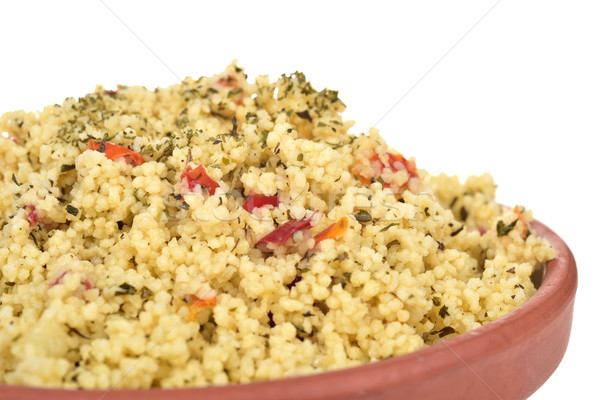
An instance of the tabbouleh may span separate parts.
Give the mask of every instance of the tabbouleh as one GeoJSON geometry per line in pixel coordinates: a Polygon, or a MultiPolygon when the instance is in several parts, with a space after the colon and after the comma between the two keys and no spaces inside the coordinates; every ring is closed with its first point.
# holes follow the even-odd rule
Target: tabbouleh
{"type": "Polygon", "coordinates": [[[38,113],[16,111],[0,117],[0,383],[75,388],[130,388],[195,386],[264,380],[349,367],[410,352],[476,328],[513,310],[536,292],[529,275],[556,254],[530,227],[531,213],[523,207],[505,208],[494,202],[495,186],[490,175],[472,176],[463,183],[447,175],[432,176],[386,144],[375,129],[356,136],[347,133],[353,122],[341,120],[345,106],[332,89],[315,90],[300,72],[272,81],[261,75],[251,84],[235,62],[217,76],[186,79],[179,84],[154,90],[134,86],[96,91],[78,99],[69,98],[38,113]]]}

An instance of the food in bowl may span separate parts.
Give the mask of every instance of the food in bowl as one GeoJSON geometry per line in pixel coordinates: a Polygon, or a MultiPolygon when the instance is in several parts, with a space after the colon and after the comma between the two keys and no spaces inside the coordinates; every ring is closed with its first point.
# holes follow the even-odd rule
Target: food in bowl
{"type": "Polygon", "coordinates": [[[556,255],[550,244],[530,228],[531,212],[523,207],[505,208],[494,201],[495,186],[490,175],[472,176],[463,183],[448,175],[433,176],[385,143],[375,128],[358,136],[347,134],[352,122],[341,119],[345,107],[334,90],[315,90],[300,72],[272,81],[261,75],[252,83],[235,63],[220,74],[153,90],[132,86],[107,91],[102,87],[80,99],[70,98],[39,113],[11,112],[0,117],[1,230],[0,246],[0,383],[73,388],[129,388],[201,386],[255,381],[346,368],[411,352],[476,328],[498,318],[522,304],[536,291],[529,276],[556,255]]]}

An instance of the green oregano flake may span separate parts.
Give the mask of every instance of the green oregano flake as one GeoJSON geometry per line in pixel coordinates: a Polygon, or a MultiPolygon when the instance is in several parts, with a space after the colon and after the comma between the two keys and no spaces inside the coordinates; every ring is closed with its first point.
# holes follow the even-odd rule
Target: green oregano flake
{"type": "Polygon", "coordinates": [[[399,224],[397,223],[392,223],[388,225],[381,230],[383,232],[389,230],[391,227],[396,226],[399,224]]]}
{"type": "Polygon", "coordinates": [[[354,216],[358,222],[362,223],[366,223],[372,221],[372,216],[365,210],[359,210],[354,216]]]}
{"type": "Polygon", "coordinates": [[[237,129],[238,127],[237,117],[236,119],[235,115],[232,119],[232,125],[231,136],[232,136],[237,139],[238,135],[237,129]]]}
{"type": "Polygon", "coordinates": [[[455,329],[452,327],[447,326],[438,331],[431,331],[430,334],[433,335],[437,335],[441,338],[453,333],[456,333],[455,329]]]}
{"type": "Polygon", "coordinates": [[[101,144],[97,150],[98,152],[102,153],[104,152],[106,147],[107,138],[106,136],[102,139],[101,144]]]}
{"type": "Polygon", "coordinates": [[[503,221],[499,220],[496,227],[497,232],[497,236],[499,237],[508,235],[514,228],[518,222],[518,218],[514,220],[514,221],[507,225],[505,225],[503,221]]]}
{"type": "Polygon", "coordinates": [[[77,208],[69,204],[66,207],[66,211],[70,214],[76,216],[78,215],[79,211],[77,208]]]}
{"type": "Polygon", "coordinates": [[[387,244],[386,246],[389,250],[392,246],[396,245],[398,245],[401,243],[397,240],[393,240],[393,241],[387,244]]]}
{"type": "Polygon", "coordinates": [[[464,229],[464,225],[462,226],[455,231],[451,233],[451,237],[453,237],[457,235],[464,229]]]}
{"type": "Polygon", "coordinates": [[[307,110],[300,112],[296,112],[296,113],[299,117],[307,120],[311,122],[312,122],[312,119],[308,111],[309,110],[307,110]]]}
{"type": "Polygon", "coordinates": [[[449,208],[453,208],[456,203],[458,199],[459,198],[455,196],[452,200],[449,206],[449,208]]]}
{"type": "Polygon", "coordinates": [[[135,287],[125,282],[119,286],[115,292],[116,295],[126,295],[135,294],[137,290],[136,291],[135,287]]]}
{"type": "Polygon", "coordinates": [[[463,205],[460,210],[460,218],[462,221],[466,221],[468,217],[468,213],[465,207],[463,205]]]}
{"type": "Polygon", "coordinates": [[[146,299],[151,297],[154,296],[154,292],[145,286],[143,286],[141,290],[141,297],[142,299],[146,299]]]}
{"type": "Polygon", "coordinates": [[[297,157],[297,161],[302,162],[304,157],[303,153],[299,153],[297,157]]]}
{"type": "Polygon", "coordinates": [[[71,170],[75,169],[75,165],[73,164],[62,164],[61,167],[61,173],[64,173],[71,170]]]}
{"type": "Polygon", "coordinates": [[[447,305],[446,307],[444,304],[439,311],[439,315],[441,318],[445,318],[445,317],[450,315],[448,311],[447,305]]]}
{"type": "Polygon", "coordinates": [[[260,143],[262,149],[263,149],[268,145],[266,144],[269,133],[269,131],[265,130],[263,130],[261,139],[259,143],[260,143]]]}

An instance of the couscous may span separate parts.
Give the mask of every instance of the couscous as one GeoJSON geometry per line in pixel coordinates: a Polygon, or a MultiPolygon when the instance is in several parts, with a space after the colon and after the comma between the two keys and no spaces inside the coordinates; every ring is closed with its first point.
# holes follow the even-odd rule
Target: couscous
{"type": "Polygon", "coordinates": [[[528,227],[533,215],[522,206],[507,208],[494,202],[495,186],[490,175],[472,176],[463,183],[448,175],[432,176],[386,144],[376,129],[356,136],[347,133],[353,122],[342,120],[344,105],[333,90],[316,91],[300,72],[272,81],[261,75],[252,84],[234,62],[223,73],[153,90],[132,86],[109,90],[99,87],[93,93],[49,106],[39,113],[11,112],[0,117],[0,382],[8,384],[78,388],[131,388],[203,386],[271,379],[349,367],[407,353],[477,328],[513,310],[536,292],[529,275],[555,254],[551,246],[528,227]]]}

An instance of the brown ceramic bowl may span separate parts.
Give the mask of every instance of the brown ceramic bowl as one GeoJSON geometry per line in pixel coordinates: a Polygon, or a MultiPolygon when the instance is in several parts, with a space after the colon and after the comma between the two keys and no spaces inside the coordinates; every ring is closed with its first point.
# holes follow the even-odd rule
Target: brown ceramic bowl
{"type": "Polygon", "coordinates": [[[523,305],[501,318],[475,330],[413,353],[358,367],[307,376],[264,382],[192,389],[109,390],[79,391],[0,385],[0,399],[83,399],[96,400],[121,399],[168,400],[205,399],[276,399],[297,400],[326,399],[479,399],[510,400],[525,399],[537,390],[555,370],[565,353],[570,334],[577,281],[576,263],[567,245],[549,228],[537,221],[532,226],[542,236],[548,239],[557,252],[557,258],[547,264],[545,275],[537,293],[523,305]]]}

